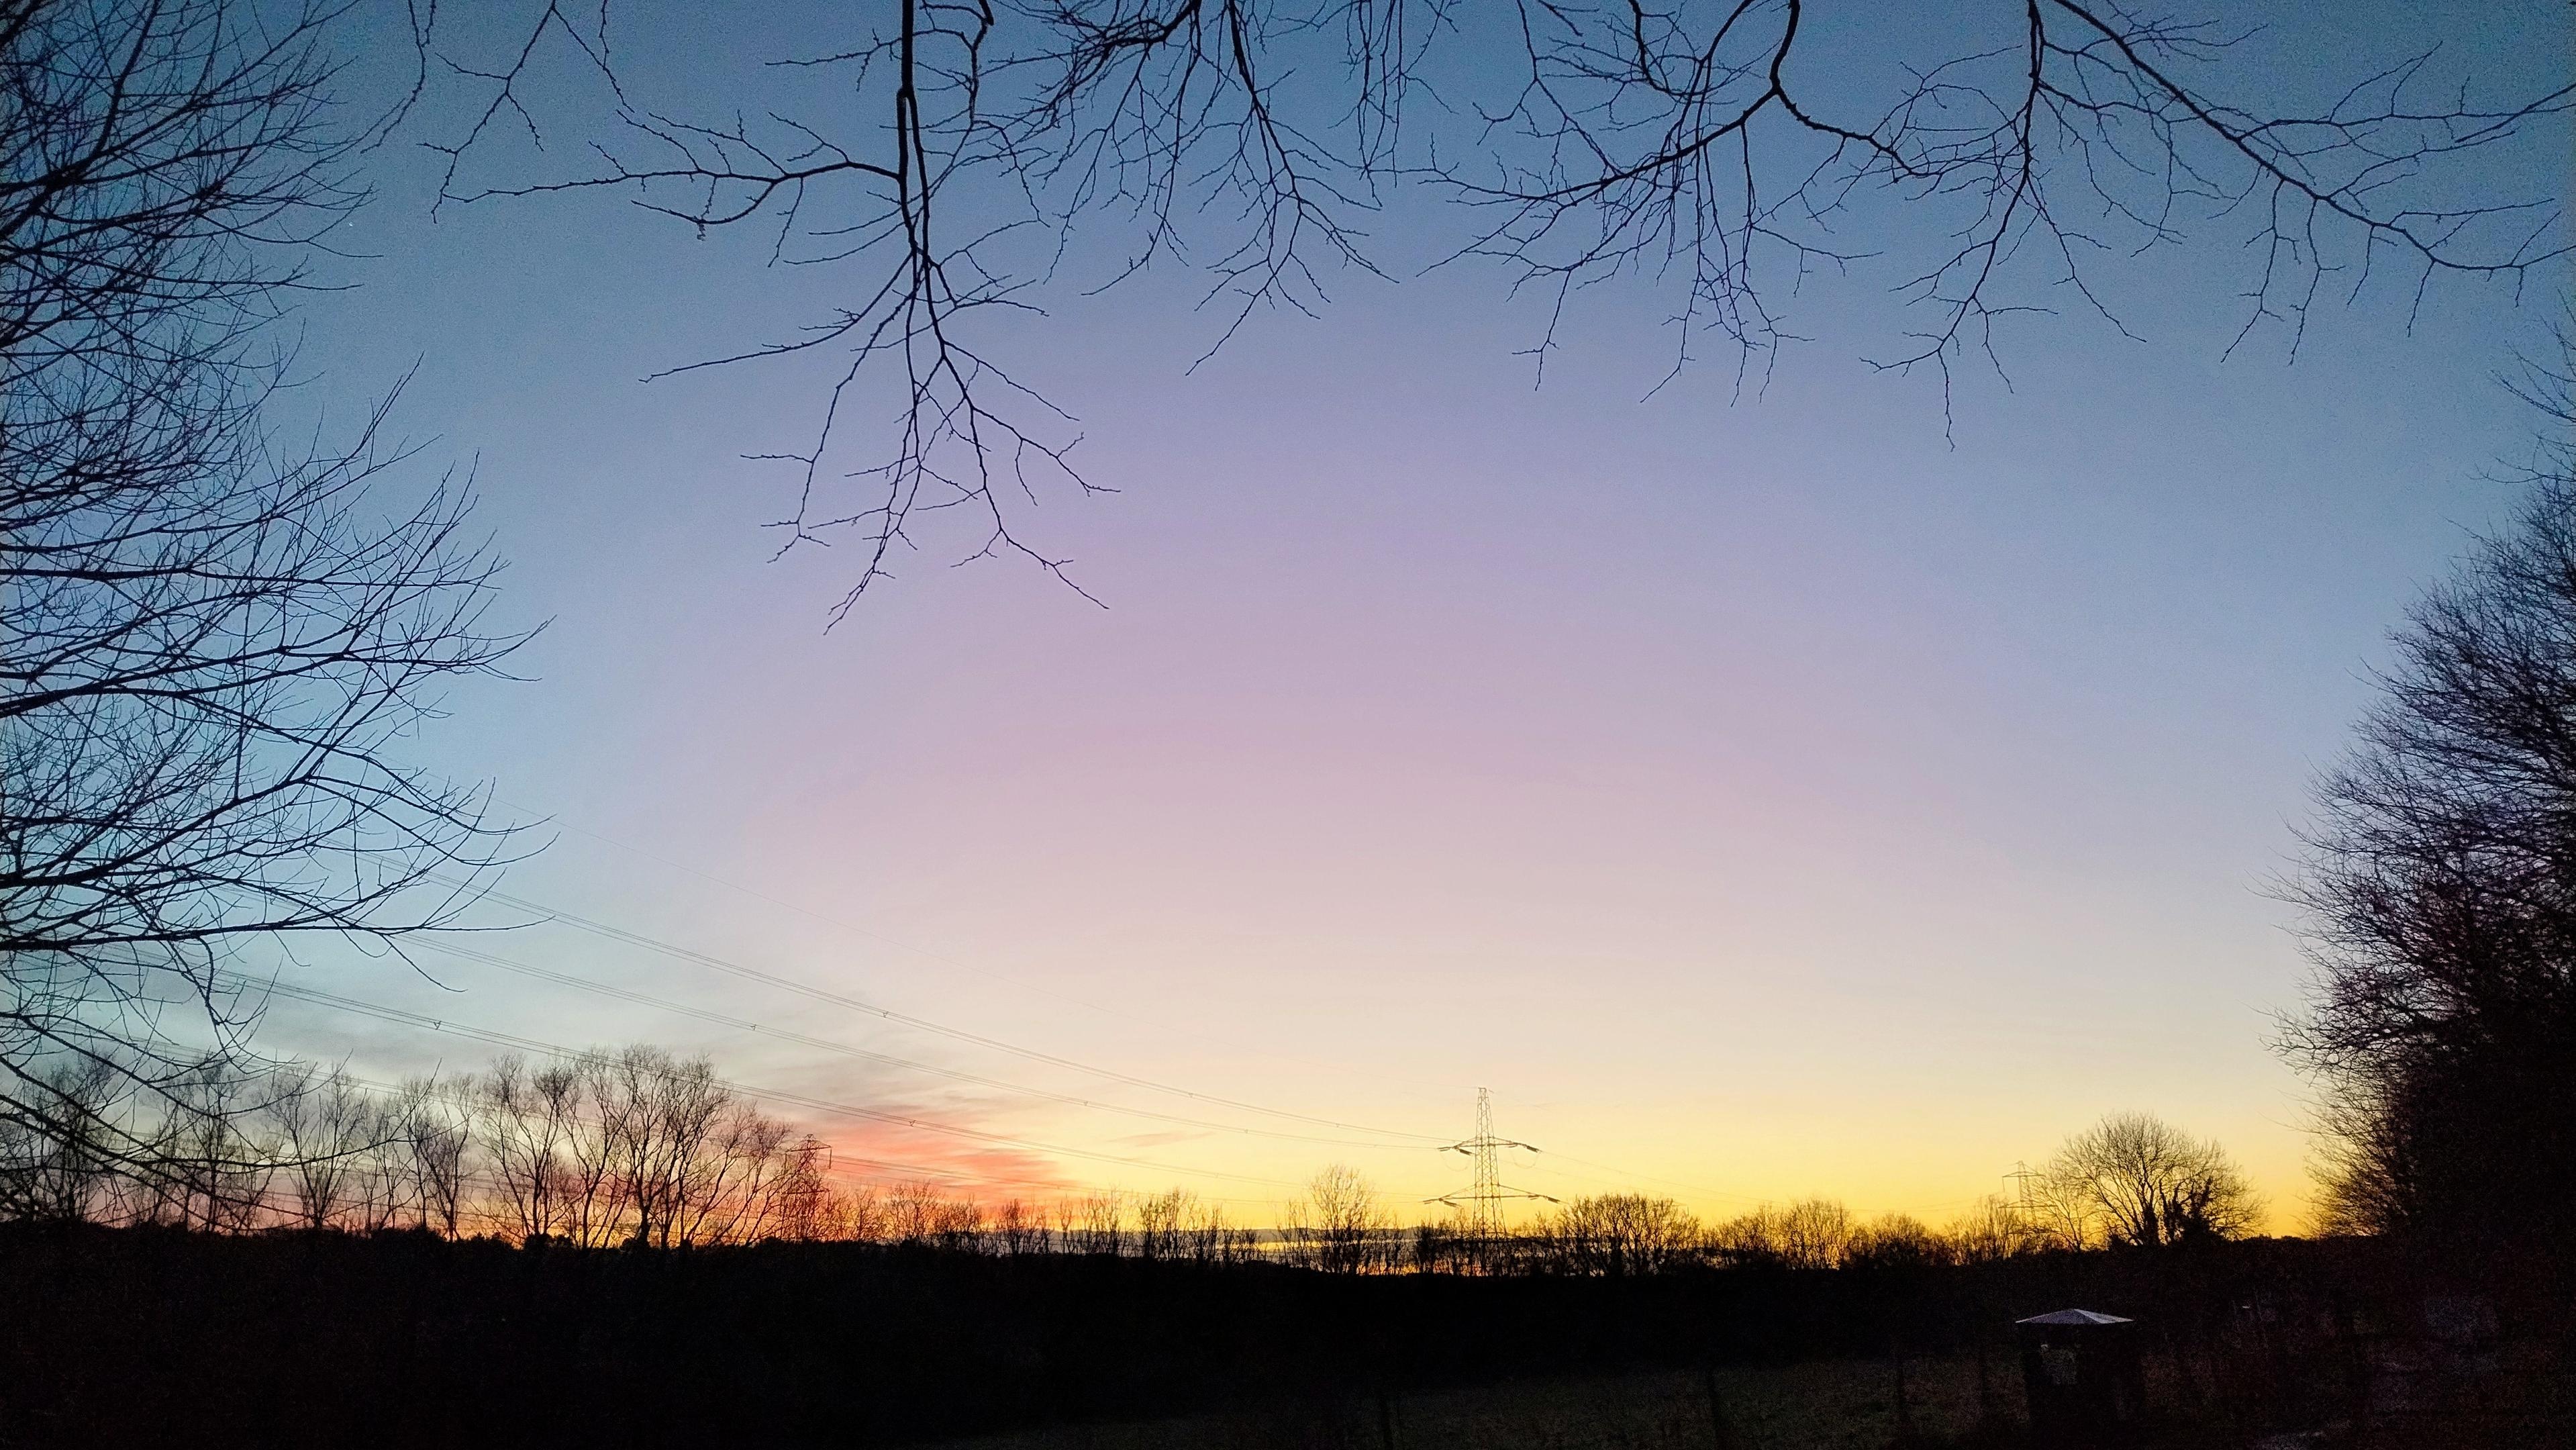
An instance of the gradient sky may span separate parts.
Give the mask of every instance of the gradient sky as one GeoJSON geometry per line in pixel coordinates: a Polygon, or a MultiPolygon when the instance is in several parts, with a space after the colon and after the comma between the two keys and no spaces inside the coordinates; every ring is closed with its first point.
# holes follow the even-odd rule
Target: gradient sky
{"type": "MultiPolygon", "coordinates": [[[[2532,423],[2492,376],[2540,341],[2562,279],[2437,290],[2410,330],[2399,294],[2317,312],[2294,366],[2276,333],[2224,356],[2241,315],[2238,229],[2102,273],[2141,343],[2076,314],[2015,324],[2002,340],[2010,380],[1964,371],[1948,436],[1936,384],[1874,374],[1858,360],[1905,323],[1872,276],[1792,301],[1803,343],[1742,401],[1718,363],[1642,401],[1662,368],[1650,289],[1599,292],[1537,390],[1522,349],[1540,322],[1490,271],[1339,279],[1322,320],[1267,315],[1193,373],[1216,324],[1181,273],[1084,298],[1006,339],[1022,372],[1081,417],[1085,465],[1115,496],[1048,495],[1025,521],[1107,610],[1012,562],[946,567],[970,541],[943,536],[827,634],[848,559],[820,549],[769,562],[786,480],[737,458],[795,442],[819,406],[823,365],[733,368],[645,384],[644,374],[773,337],[835,296],[833,273],[759,268],[754,237],[695,238],[602,196],[431,212],[428,158],[392,147],[343,267],[358,289],[308,306],[303,358],[334,417],[417,364],[400,420],[479,475],[518,621],[550,620],[515,684],[465,693],[421,754],[554,824],[505,891],[962,1029],[1201,1092],[1374,1127],[1463,1137],[1484,1084],[1504,1132],[1543,1148],[1509,1176],[1539,1191],[1668,1191],[1707,1215],[1814,1192],[1941,1219],[2106,1111],[2149,1109],[2233,1149],[2290,1227],[2306,1204],[2303,1086],[2266,1045],[2302,980],[2294,914],[2266,893],[2290,863],[2310,777],[2341,750],[2405,602],[2513,503],[2497,472],[2528,452],[2532,423]]],[[[1466,1160],[1395,1139],[1368,1147],[1197,1129],[964,1085],[423,954],[438,979],[322,951],[287,975],[352,997],[560,1044],[647,1040],[709,1053],[736,1079],[1157,1166],[1064,1157],[791,1111],[859,1156],[1067,1184],[1195,1188],[1258,1220],[1326,1161],[1358,1165],[1401,1204],[1464,1186],[1466,1160]]],[[[477,949],[794,1031],[1104,1103],[1349,1138],[1001,1055],[550,924],[477,941],[477,949]]],[[[2438,36],[2451,63],[2543,76],[2568,50],[2561,6],[2521,33],[2463,31],[2440,6],[2392,5],[2264,39],[2289,85],[2438,36]]],[[[279,1001],[268,1041],[384,1074],[486,1060],[477,1043],[279,1001]]],[[[700,102],[776,35],[703,36],[647,11],[624,34],[644,83],[700,102]]],[[[1385,223],[1396,254],[1420,242],[1401,206],[1385,223]]]]}

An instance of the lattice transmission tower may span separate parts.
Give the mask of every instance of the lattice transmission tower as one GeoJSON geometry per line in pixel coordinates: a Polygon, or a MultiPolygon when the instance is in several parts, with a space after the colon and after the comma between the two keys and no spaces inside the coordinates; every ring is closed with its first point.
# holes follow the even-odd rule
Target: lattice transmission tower
{"type": "Polygon", "coordinates": [[[1471,1189],[1425,1201],[1449,1206],[1460,1211],[1463,1232],[1479,1245],[1489,1244],[1503,1233],[1503,1203],[1513,1200],[1559,1201],[1552,1196],[1504,1184],[1500,1177],[1500,1160],[1504,1149],[1539,1151],[1531,1144],[1498,1138],[1494,1132],[1489,1088],[1478,1088],[1475,1136],[1442,1149],[1469,1155],[1474,1159],[1474,1175],[1471,1189]]]}
{"type": "Polygon", "coordinates": [[[2031,1169],[2026,1161],[2017,1161],[2014,1172],[2004,1175],[2004,1180],[2014,1186],[2013,1209],[2015,1216],[2014,1245],[2016,1249],[2035,1243],[2040,1235],[2041,1200],[2036,1185],[2042,1181],[2043,1175],[2031,1169]]]}
{"type": "Polygon", "coordinates": [[[2035,1222],[2037,1214],[2037,1195],[2033,1185],[2042,1177],[2030,1168],[2025,1161],[2017,1161],[2015,1171],[2003,1176],[2016,1187],[2015,1199],[2017,1210],[2026,1226],[2035,1222]]]}

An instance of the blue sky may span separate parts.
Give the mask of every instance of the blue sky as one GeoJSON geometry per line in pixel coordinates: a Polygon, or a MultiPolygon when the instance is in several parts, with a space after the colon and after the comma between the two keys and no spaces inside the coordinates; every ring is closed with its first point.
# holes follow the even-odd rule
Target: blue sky
{"type": "MultiPolygon", "coordinates": [[[[1660,1186],[1706,1210],[1817,1191],[1938,1217],[2105,1111],[2149,1108],[2237,1150],[2290,1220],[2304,1197],[2301,1086],[2265,1046],[2302,977],[2291,912],[2266,893],[2291,860],[2309,777],[2340,750],[2407,599],[2507,510],[2534,425],[2493,376],[2543,341],[2564,278],[2437,288],[2411,320],[2401,288],[2316,311],[2294,364],[2277,329],[2240,348],[2241,228],[2105,267],[2106,298],[2143,341],[2072,311],[2013,323],[1993,369],[1963,368],[1946,418],[1939,385],[1866,367],[1904,322],[1871,274],[1794,299],[1800,343],[1747,395],[1721,361],[1662,388],[1661,299],[1643,282],[1586,298],[1541,388],[1523,357],[1539,315],[1488,269],[1335,276],[1323,316],[1262,315],[1210,362],[1197,281],[1166,271],[1104,295],[1051,292],[1051,315],[997,335],[1024,374],[1079,417],[1085,468],[1115,495],[1044,494],[1025,521],[1106,609],[1009,560],[951,569],[942,536],[835,630],[822,628],[849,566],[825,549],[772,559],[783,478],[740,460],[801,436],[822,396],[814,362],[643,377],[771,336],[833,300],[847,273],[762,268],[753,238],[691,235],[600,195],[429,211],[435,159],[400,145],[378,153],[378,198],[346,238],[353,291],[314,299],[301,318],[315,406],[336,413],[413,368],[400,419],[478,473],[517,619],[550,621],[516,684],[468,692],[422,753],[557,824],[508,891],[1005,1040],[1236,1098],[1428,1133],[1466,1132],[1475,1085],[1493,1087],[1503,1128],[1554,1151],[1527,1176],[1550,1191],[1660,1186]]],[[[349,995],[568,1044],[644,1038],[711,1051],[734,1076],[1189,1168],[1202,1191],[1268,1200],[1341,1149],[1208,1131],[1175,1138],[1114,1116],[972,1089],[424,956],[443,980],[324,954],[301,970],[349,995]]],[[[1155,1096],[832,1010],[551,925],[483,949],[882,1051],[1151,1106],[1155,1096]]],[[[2441,32],[2458,63],[2541,69],[2565,31],[2462,33],[2445,7],[2382,6],[2363,24],[2264,40],[2294,86],[2407,33],[2441,32]]],[[[481,1046],[279,1003],[271,1043],[395,1070],[481,1061],[481,1046]]],[[[728,71],[644,12],[624,32],[642,84],[701,101],[728,71]]],[[[1403,1200],[1454,1187],[1437,1157],[1393,1147],[1353,1158],[1403,1200]]],[[[1391,253],[1418,258],[1442,223],[1402,198],[1382,227],[1391,253]]],[[[1155,1171],[1068,1159],[1063,1179],[1160,1188],[1155,1171]]],[[[938,1140],[897,1134],[864,1143],[941,1163],[938,1140]]],[[[2552,187],[2545,145],[2508,184],[2552,187]]]]}

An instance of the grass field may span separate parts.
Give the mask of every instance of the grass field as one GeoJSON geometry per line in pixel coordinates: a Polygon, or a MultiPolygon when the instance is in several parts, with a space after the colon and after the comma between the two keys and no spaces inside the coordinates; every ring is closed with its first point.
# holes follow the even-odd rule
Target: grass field
{"type": "MultiPolygon", "coordinates": [[[[1583,1380],[1526,1382],[1467,1390],[1271,1406],[1256,1412],[1136,1424],[1083,1426],[950,1443],[946,1450],[1304,1450],[1560,1450],[1886,1450],[1899,1433],[1895,1370],[1887,1360],[1719,1369],[1714,1378],[1724,1427],[1712,1420],[1709,1376],[1701,1372],[1655,1373],[1583,1380]]],[[[1906,1365],[1906,1411],[1917,1434],[1936,1441],[1964,1435],[1979,1419],[1974,1360],[1910,1360],[1906,1365]]],[[[1995,1410],[2017,1422],[2021,1414],[2017,1367],[1999,1361],[1990,1366],[1995,1410]]]]}
{"type": "MultiPolygon", "coordinates": [[[[1848,1360],[1719,1369],[1712,1377],[1719,1416],[1712,1417],[1712,1379],[1706,1372],[1663,1372],[1508,1384],[1411,1395],[1330,1399],[1250,1407],[1240,1413],[1129,1424],[1091,1425],[946,1443],[939,1450],[1435,1450],[1887,1450],[1902,1445],[2031,1449],[2017,1363],[1998,1354],[1990,1362],[1984,1413],[1974,1359],[1907,1361],[1903,1416],[1899,1416],[1895,1369],[1888,1360],[1848,1360]]],[[[2139,1427],[2136,1450],[2282,1450],[2326,1444],[2435,1450],[2559,1450],[2576,1420],[2576,1378],[2539,1350],[2523,1345],[2480,1376],[2454,1384],[2437,1404],[2421,1379],[2391,1378],[2371,1392],[2371,1408],[2360,1421],[2282,1420],[2274,1413],[2234,1417],[2211,1399],[2215,1383],[2206,1364],[2191,1371],[2158,1353],[2145,1357],[2148,1422],[2139,1427]]]]}

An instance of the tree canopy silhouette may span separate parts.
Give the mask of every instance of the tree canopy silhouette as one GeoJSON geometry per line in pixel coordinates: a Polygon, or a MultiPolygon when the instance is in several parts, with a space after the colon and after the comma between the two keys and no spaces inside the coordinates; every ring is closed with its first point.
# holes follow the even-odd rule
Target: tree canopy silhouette
{"type": "Polygon", "coordinates": [[[2261,1207],[2244,1175],[2215,1141],[2199,1140],[2147,1113],[2115,1114],[2070,1138],[2043,1172],[2048,1220],[2066,1246],[2153,1247],[2244,1236],[2257,1225],[2261,1207]]]}
{"type": "Polygon", "coordinates": [[[2479,544],[2457,573],[2416,604],[2352,756],[2323,780],[2307,869],[2295,893],[2311,910],[2318,976],[2310,1012],[2287,1036],[2292,1054],[2322,1075],[2329,1159],[2325,1216],[2329,1226],[2364,1231],[2406,1231],[2483,1246],[2564,1246],[2576,1218],[2576,958],[2576,437],[2576,404],[2564,359],[2534,369],[2526,393],[2550,414],[2550,427],[2519,519],[2479,544]]]}
{"type": "Polygon", "coordinates": [[[377,939],[446,917],[457,888],[498,845],[476,795],[404,763],[396,744],[434,710],[440,683],[492,671],[517,641],[482,626],[496,566],[465,533],[466,491],[450,482],[398,506],[378,486],[406,451],[384,441],[380,409],[333,443],[283,437],[274,406],[287,375],[275,325],[325,235],[360,199],[347,174],[365,134],[334,116],[333,5],[277,10],[209,0],[126,7],[64,0],[0,2],[0,575],[0,1128],[73,1141],[111,1166],[172,1162],[117,1124],[118,1090],[149,1090],[212,1121],[232,1111],[222,1079],[255,1007],[221,965],[242,943],[323,932],[377,939]]]}

